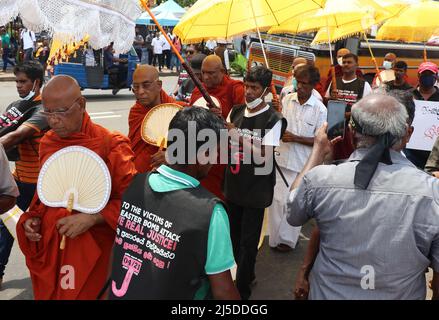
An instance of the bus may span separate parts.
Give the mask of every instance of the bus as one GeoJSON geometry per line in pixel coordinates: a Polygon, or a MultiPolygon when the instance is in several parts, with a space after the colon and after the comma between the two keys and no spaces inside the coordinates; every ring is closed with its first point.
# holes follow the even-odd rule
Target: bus
{"type": "MultiPolygon", "coordinates": [[[[325,83],[331,64],[328,44],[311,45],[313,38],[312,36],[300,36],[276,35],[262,34],[263,43],[270,69],[273,71],[273,81],[278,92],[281,90],[291,69],[292,61],[297,57],[302,57],[315,62],[315,66],[319,68],[321,77],[321,84],[325,83]]],[[[372,39],[368,41],[380,69],[386,53],[392,52],[396,54],[398,60],[404,60],[408,65],[408,81],[412,86],[416,86],[418,82],[417,73],[418,66],[424,61],[424,44],[420,43],[401,43],[390,41],[380,41],[372,39]]],[[[359,57],[359,67],[362,71],[366,80],[371,84],[376,74],[376,69],[371,57],[369,49],[366,41],[356,37],[352,37],[337,42],[331,46],[335,60],[337,50],[341,48],[347,48],[359,57]]],[[[248,67],[261,64],[265,65],[262,49],[259,39],[252,37],[248,56],[248,67]]],[[[427,60],[439,64],[439,47],[429,45],[425,47],[427,54],[427,60]]]]}

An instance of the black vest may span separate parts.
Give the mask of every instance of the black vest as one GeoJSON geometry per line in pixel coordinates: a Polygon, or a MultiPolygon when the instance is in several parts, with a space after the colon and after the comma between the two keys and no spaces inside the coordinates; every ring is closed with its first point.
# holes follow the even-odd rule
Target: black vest
{"type": "MultiPolygon", "coordinates": [[[[276,179],[273,160],[274,160],[274,147],[271,155],[265,157],[269,159],[269,163],[257,164],[251,158],[251,163],[245,164],[241,157],[239,161],[239,165],[232,162],[230,157],[235,157],[238,151],[236,147],[230,145],[229,156],[229,163],[226,169],[224,183],[224,194],[227,199],[236,204],[244,207],[259,208],[265,208],[271,205],[273,197],[274,186],[276,182],[276,179]],[[255,169],[265,167],[270,168],[270,173],[263,175],[255,175],[255,169]]],[[[283,117],[281,113],[277,112],[271,107],[265,112],[256,116],[248,118],[244,117],[246,105],[234,107],[230,116],[231,121],[237,128],[241,129],[240,134],[248,136],[252,135],[254,139],[262,140],[266,133],[275,126],[278,121],[282,119],[282,125],[281,136],[287,127],[287,122],[283,117]]],[[[242,145],[239,151],[242,154],[242,145]]]]}
{"type": "Polygon", "coordinates": [[[364,80],[358,78],[354,81],[349,83],[344,83],[341,77],[336,78],[337,92],[337,100],[345,101],[348,104],[347,111],[350,112],[351,106],[362,98],[364,90],[365,82],[364,80]]]}
{"type": "Polygon", "coordinates": [[[123,195],[122,200],[121,214],[119,218],[113,256],[109,299],[143,300],[150,299],[193,299],[195,294],[207,277],[205,270],[207,256],[208,234],[212,212],[215,205],[221,201],[202,187],[185,189],[168,192],[154,192],[149,185],[148,180],[149,174],[138,174],[123,195]],[[133,205],[139,209],[133,211],[133,205]]]}
{"type": "MultiPolygon", "coordinates": [[[[13,102],[9,105],[4,113],[0,117],[0,137],[2,137],[9,133],[14,131],[20,127],[24,122],[31,118],[42,102],[41,101],[25,100],[21,100],[13,102]]],[[[15,146],[6,152],[9,161],[15,161],[19,160],[19,156],[17,146],[15,146]]]]}

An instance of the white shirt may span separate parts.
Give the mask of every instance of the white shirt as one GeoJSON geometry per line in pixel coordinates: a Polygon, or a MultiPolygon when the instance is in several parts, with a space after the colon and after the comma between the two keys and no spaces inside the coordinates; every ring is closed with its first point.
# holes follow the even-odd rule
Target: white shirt
{"type": "Polygon", "coordinates": [[[31,48],[35,49],[34,46],[34,42],[36,42],[36,40],[35,33],[26,29],[24,30],[22,30],[20,38],[23,40],[23,49],[26,50],[31,48]]]}
{"type": "MultiPolygon", "coordinates": [[[[161,35],[160,38],[162,40],[163,44],[163,50],[170,50],[171,48],[170,44],[169,43],[163,35],[161,35]]],[[[172,38],[171,39],[172,41],[172,38]]]]}
{"type": "MultiPolygon", "coordinates": [[[[273,128],[266,133],[262,141],[262,145],[271,146],[275,146],[275,147],[279,146],[280,142],[282,125],[282,120],[279,120],[274,126],[273,128]]],[[[271,107],[267,104],[264,108],[258,111],[253,113],[249,112],[248,108],[245,109],[244,113],[244,117],[249,118],[254,117],[265,112],[271,107]]],[[[230,123],[231,121],[230,117],[233,109],[229,112],[229,113],[226,121],[230,123]]]]}
{"type": "MultiPolygon", "coordinates": [[[[363,91],[363,97],[372,93],[372,90],[370,85],[366,80],[365,83],[363,91]]],[[[329,91],[331,87],[332,83],[333,82],[331,82],[326,92],[325,96],[326,98],[330,98],[330,93],[329,91]]],[[[342,79],[342,82],[345,84],[350,83],[356,80],[358,78],[355,78],[351,80],[346,80],[342,79]]]]}
{"type": "MultiPolygon", "coordinates": [[[[326,120],[327,116],[327,110],[323,103],[319,101],[313,94],[302,106],[299,102],[297,93],[293,93],[286,96],[282,102],[283,109],[282,112],[288,123],[286,130],[298,136],[305,137],[315,137],[316,132],[323,124],[326,120]]],[[[311,153],[313,147],[293,142],[281,142],[277,150],[279,154],[276,158],[279,166],[300,173],[311,153]]]]}
{"type": "Polygon", "coordinates": [[[153,46],[153,53],[156,54],[162,54],[163,52],[164,47],[163,49],[164,44],[161,38],[159,38],[155,37],[152,41],[151,45],[153,46]]]}

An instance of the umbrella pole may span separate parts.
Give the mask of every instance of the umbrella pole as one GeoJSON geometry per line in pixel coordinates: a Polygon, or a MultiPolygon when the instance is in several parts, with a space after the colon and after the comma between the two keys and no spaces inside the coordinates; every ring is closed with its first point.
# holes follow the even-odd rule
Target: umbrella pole
{"type": "Polygon", "coordinates": [[[145,0],[140,0],[143,7],[149,14],[156,25],[164,36],[166,40],[170,45],[173,51],[181,63],[183,67],[187,72],[196,86],[200,91],[200,92],[208,104],[209,108],[212,107],[218,108],[204,87],[199,79],[195,75],[192,69],[185,61],[181,55],[175,47],[170,39],[166,33],[157,20],[155,16],[151,11],[148,6],[145,0]]]}
{"type": "MultiPolygon", "coordinates": [[[[257,22],[253,6],[252,1],[250,1],[250,5],[252,10],[253,17],[255,22],[256,28],[261,46],[262,51],[265,62],[267,68],[270,69],[270,68],[267,57],[265,51],[264,46],[260,32],[257,22]]],[[[277,111],[281,112],[281,106],[278,97],[276,89],[273,80],[270,87],[271,91],[273,97],[272,100],[276,107],[277,111]]]]}
{"type": "Polygon", "coordinates": [[[363,33],[364,39],[365,39],[368,46],[368,48],[370,52],[372,61],[374,62],[375,67],[377,76],[378,76],[380,83],[382,83],[382,80],[380,75],[380,71],[376,60],[374,56],[366,34],[364,30],[363,33]]]}
{"type": "Polygon", "coordinates": [[[426,44],[424,41],[424,45],[423,56],[424,62],[427,62],[427,55],[426,44]]]}
{"type": "Polygon", "coordinates": [[[330,55],[331,65],[331,72],[332,78],[331,85],[330,94],[331,92],[331,91],[337,93],[336,77],[335,70],[334,62],[332,53],[331,40],[328,22],[328,18],[326,19],[327,25],[326,29],[327,27],[328,42],[330,55]]]}

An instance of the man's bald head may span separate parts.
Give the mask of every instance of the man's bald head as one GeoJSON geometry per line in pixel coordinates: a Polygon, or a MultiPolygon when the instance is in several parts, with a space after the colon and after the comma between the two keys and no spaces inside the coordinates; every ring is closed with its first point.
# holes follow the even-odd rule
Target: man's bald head
{"type": "Polygon", "coordinates": [[[307,59],[302,57],[296,57],[293,61],[292,65],[293,69],[298,65],[301,64],[307,64],[307,59]]]}
{"type": "Polygon", "coordinates": [[[80,87],[77,81],[73,78],[69,76],[65,75],[59,75],[52,78],[46,85],[43,91],[42,96],[43,102],[49,98],[52,99],[57,99],[57,100],[65,98],[66,99],[71,100],[72,98],[81,96],[81,92],[80,87]]]}
{"type": "Polygon", "coordinates": [[[45,113],[47,117],[48,123],[52,130],[59,136],[63,138],[67,137],[75,133],[80,132],[82,126],[85,110],[86,100],[81,94],[80,86],[74,78],[64,75],[59,75],[51,79],[46,85],[42,94],[42,100],[45,113]]]}
{"type": "Polygon", "coordinates": [[[219,86],[222,82],[225,72],[224,66],[223,66],[221,58],[215,55],[208,55],[203,61],[201,70],[202,72],[202,78],[203,82],[208,89],[213,89],[219,86]]]}
{"type": "Polygon", "coordinates": [[[133,77],[133,82],[140,82],[158,80],[159,78],[159,73],[156,68],[150,65],[138,65],[134,72],[133,77]]]}
{"type": "Polygon", "coordinates": [[[342,48],[338,50],[337,53],[337,59],[343,57],[345,55],[350,53],[350,50],[346,48],[342,48]]]}
{"type": "Polygon", "coordinates": [[[385,61],[389,61],[393,63],[395,62],[397,58],[396,54],[392,53],[387,53],[384,58],[385,61]]]}
{"type": "Polygon", "coordinates": [[[132,88],[135,95],[138,103],[145,107],[153,107],[161,103],[160,95],[162,88],[162,84],[159,78],[159,73],[155,67],[148,65],[139,65],[134,72],[133,77],[133,81],[132,88]]]}

